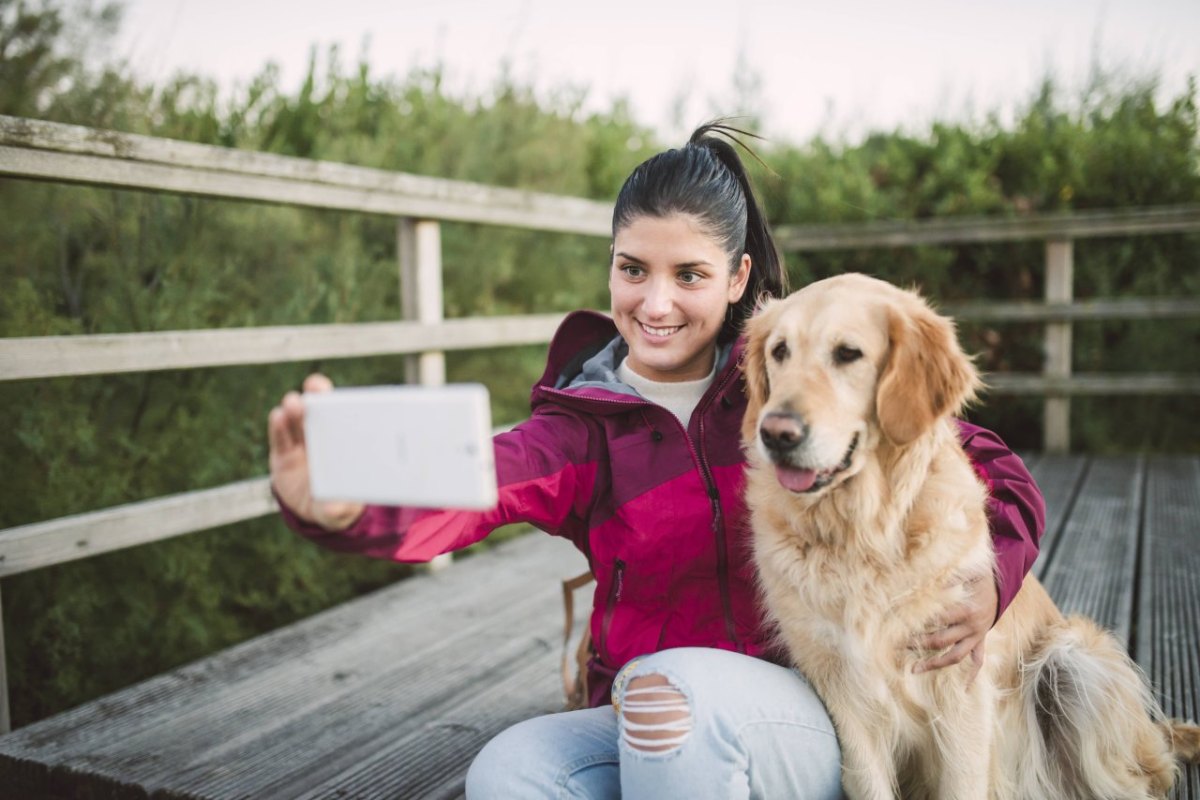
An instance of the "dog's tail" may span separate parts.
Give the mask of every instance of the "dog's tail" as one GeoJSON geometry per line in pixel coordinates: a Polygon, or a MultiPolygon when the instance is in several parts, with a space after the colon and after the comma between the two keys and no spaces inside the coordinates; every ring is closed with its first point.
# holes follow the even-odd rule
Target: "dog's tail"
{"type": "Polygon", "coordinates": [[[1141,673],[1116,640],[1090,620],[1078,615],[1053,625],[1023,668],[1022,701],[1028,739],[1029,773],[1021,777],[1026,796],[1147,800],[1165,797],[1179,774],[1175,754],[1185,757],[1200,744],[1200,729],[1166,720],[1141,673]]]}
{"type": "Polygon", "coordinates": [[[1200,726],[1176,719],[1172,719],[1162,723],[1166,733],[1171,742],[1173,751],[1177,758],[1187,763],[1200,763],[1200,726]]]}

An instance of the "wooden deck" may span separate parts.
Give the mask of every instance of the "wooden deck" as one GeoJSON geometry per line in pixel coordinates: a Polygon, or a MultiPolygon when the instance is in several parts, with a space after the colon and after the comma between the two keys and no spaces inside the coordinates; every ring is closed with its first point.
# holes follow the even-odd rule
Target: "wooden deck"
{"type": "MultiPolygon", "coordinates": [[[[583,559],[565,543],[536,533],[462,560],[446,571],[415,578],[0,738],[0,797],[327,798],[337,797],[459,798],[468,761],[490,736],[519,719],[559,709],[561,701],[557,668],[562,621],[559,580],[580,571],[583,559]]],[[[1152,681],[1170,715],[1200,718],[1200,457],[1138,458],[1030,457],[1028,461],[1047,498],[1050,519],[1036,571],[1064,609],[1090,614],[1124,638],[1152,681]]],[[[1200,800],[1200,768],[1189,768],[1174,797],[1200,800]]]]}

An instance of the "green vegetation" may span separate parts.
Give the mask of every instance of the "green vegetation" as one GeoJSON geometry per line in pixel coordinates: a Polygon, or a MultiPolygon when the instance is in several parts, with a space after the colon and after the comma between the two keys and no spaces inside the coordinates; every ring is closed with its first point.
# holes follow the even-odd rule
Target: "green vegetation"
{"type": "MultiPolygon", "coordinates": [[[[482,97],[451,97],[434,68],[396,79],[374,76],[365,65],[344,68],[335,51],[315,58],[300,90],[287,92],[269,67],[232,97],[201,76],[180,76],[161,86],[147,86],[96,56],[120,21],[117,7],[0,1],[0,113],[609,200],[632,167],[662,145],[619,104],[604,114],[584,114],[578,93],[545,100],[504,76],[482,97]]],[[[394,219],[0,179],[0,336],[26,336],[383,320],[399,316],[394,219]]],[[[1119,87],[1103,82],[1083,100],[1062,99],[1048,83],[1011,125],[942,123],[921,134],[879,133],[862,142],[766,143],[757,149],[774,174],[757,175],[772,220],[791,223],[894,219],[1200,202],[1195,87],[1162,105],[1151,83],[1119,87]]],[[[321,552],[268,518],[5,579],[2,586],[14,722],[19,726],[407,575],[408,567],[321,552]]],[[[372,359],[0,383],[5,491],[0,528],[248,478],[265,472],[265,414],[278,397],[315,368],[346,384],[396,382],[403,372],[400,358],[372,359]]],[[[447,316],[542,312],[606,306],[607,243],[599,239],[450,224],[443,226],[447,316]]],[[[1042,246],[1023,244],[790,255],[793,284],[853,268],[922,287],[939,300],[1040,297],[1042,246]]],[[[1078,243],[1076,292],[1083,297],[1198,296],[1197,236],[1168,235],[1078,243]]],[[[1075,402],[1073,441],[1088,451],[1200,449],[1192,398],[1099,399],[1075,402]]],[[[1077,325],[1075,365],[1081,371],[1195,371],[1200,321],[1077,325]]],[[[450,379],[481,379],[492,388],[498,422],[522,418],[530,386],[542,370],[543,347],[450,355],[450,379]]],[[[968,326],[965,338],[986,369],[1036,370],[1041,366],[1037,326],[968,326]]],[[[1040,404],[995,397],[974,414],[1017,446],[1034,450],[1040,440],[1040,404]]]]}

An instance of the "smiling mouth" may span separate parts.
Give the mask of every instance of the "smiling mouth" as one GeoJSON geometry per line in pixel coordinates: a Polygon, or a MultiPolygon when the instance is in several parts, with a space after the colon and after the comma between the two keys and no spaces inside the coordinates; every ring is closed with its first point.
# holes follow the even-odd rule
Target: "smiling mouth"
{"type": "Polygon", "coordinates": [[[805,469],[777,463],[775,466],[777,478],[781,485],[795,493],[809,493],[817,491],[830,484],[838,474],[849,468],[855,451],[859,442],[859,435],[856,432],[842,460],[835,466],[820,470],[805,469]]]}
{"type": "Polygon", "coordinates": [[[681,330],[683,326],[656,327],[650,326],[638,321],[640,328],[649,336],[657,338],[666,338],[681,330]]]}

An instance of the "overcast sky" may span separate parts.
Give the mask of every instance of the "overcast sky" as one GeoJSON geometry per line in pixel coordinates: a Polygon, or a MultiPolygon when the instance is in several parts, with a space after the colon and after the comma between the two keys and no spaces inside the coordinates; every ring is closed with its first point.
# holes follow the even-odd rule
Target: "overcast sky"
{"type": "Polygon", "coordinates": [[[608,108],[616,97],[628,97],[636,119],[669,137],[680,135],[677,118],[687,127],[718,112],[734,111],[739,59],[759,83],[757,105],[769,136],[799,142],[818,132],[855,137],[870,129],[919,128],[932,119],[964,119],[1027,102],[1042,77],[1050,72],[1069,88],[1081,86],[1096,60],[1127,75],[1160,74],[1164,91],[1178,94],[1189,75],[1200,75],[1200,0],[837,0],[826,2],[763,0],[667,2],[624,0],[584,3],[571,0],[423,0],[416,2],[369,0],[129,0],[118,51],[144,77],[159,81],[181,68],[217,78],[225,87],[243,86],[270,60],[280,65],[285,88],[298,86],[311,48],[338,44],[348,64],[364,51],[376,75],[404,75],[414,68],[443,64],[451,92],[484,95],[506,61],[517,78],[545,92],[564,86],[586,87],[588,108],[608,108]]]}

